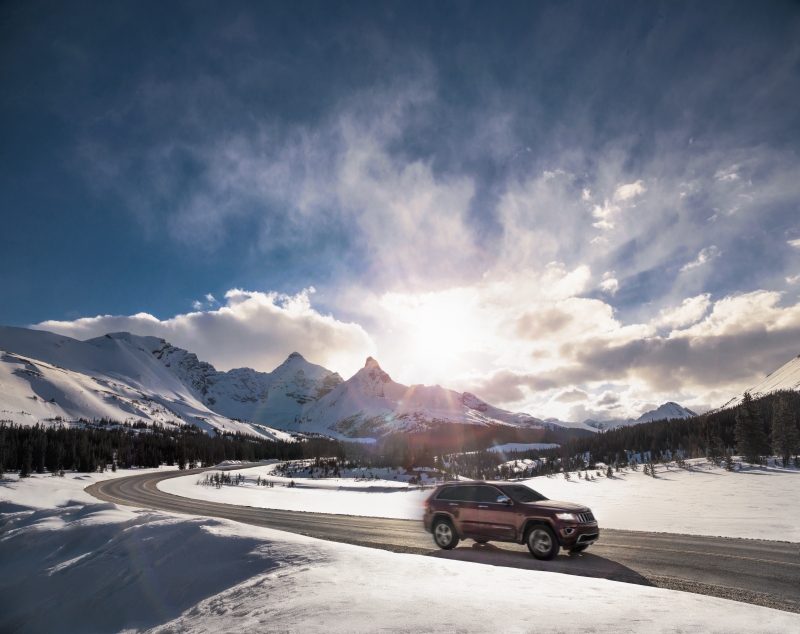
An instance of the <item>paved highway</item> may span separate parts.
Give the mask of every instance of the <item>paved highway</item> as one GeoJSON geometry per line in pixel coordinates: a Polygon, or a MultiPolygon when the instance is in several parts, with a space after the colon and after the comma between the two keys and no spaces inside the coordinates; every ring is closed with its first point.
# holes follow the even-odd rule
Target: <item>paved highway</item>
{"type": "Polygon", "coordinates": [[[382,549],[402,553],[411,553],[486,564],[580,575],[668,588],[725,598],[800,613],[800,544],[795,543],[708,537],[602,529],[600,540],[585,552],[578,555],[563,553],[551,562],[536,561],[524,546],[503,543],[477,544],[468,539],[451,552],[437,549],[430,536],[417,521],[273,510],[215,503],[178,497],[158,490],[157,483],[162,480],[203,472],[199,469],[191,471],[152,473],[104,481],[87,487],[86,491],[98,499],[123,505],[198,516],[222,518],[328,540],[382,549]]]}

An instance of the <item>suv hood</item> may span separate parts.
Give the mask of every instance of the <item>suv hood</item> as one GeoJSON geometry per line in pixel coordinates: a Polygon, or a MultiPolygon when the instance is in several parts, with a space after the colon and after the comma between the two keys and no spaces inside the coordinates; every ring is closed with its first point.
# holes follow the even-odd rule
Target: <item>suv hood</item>
{"type": "Polygon", "coordinates": [[[584,505],[572,503],[549,500],[540,501],[531,503],[529,504],[544,508],[549,508],[554,510],[572,512],[586,512],[590,510],[584,505]]]}

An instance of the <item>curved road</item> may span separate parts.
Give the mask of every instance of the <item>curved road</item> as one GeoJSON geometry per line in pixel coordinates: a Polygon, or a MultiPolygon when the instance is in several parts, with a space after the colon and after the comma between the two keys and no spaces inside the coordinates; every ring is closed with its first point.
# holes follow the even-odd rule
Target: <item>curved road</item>
{"type": "Polygon", "coordinates": [[[553,561],[543,562],[532,559],[525,546],[503,543],[480,545],[468,540],[452,551],[440,551],[418,521],[298,512],[229,505],[179,497],[157,490],[157,483],[166,479],[199,473],[206,469],[148,474],[103,481],[87,487],[86,491],[98,499],[118,504],[197,516],[214,517],[301,534],[317,538],[404,553],[413,553],[486,564],[590,576],[698,593],[800,613],[800,543],[720,538],[602,529],[600,540],[587,551],[578,555],[562,553],[553,561]]]}

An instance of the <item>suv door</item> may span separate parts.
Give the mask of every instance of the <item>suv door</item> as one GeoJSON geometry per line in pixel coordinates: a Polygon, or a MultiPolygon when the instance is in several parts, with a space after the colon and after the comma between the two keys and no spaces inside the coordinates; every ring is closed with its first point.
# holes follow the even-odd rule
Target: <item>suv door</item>
{"type": "Polygon", "coordinates": [[[511,504],[497,503],[499,496],[507,497],[505,493],[495,487],[487,485],[477,486],[478,492],[478,504],[480,527],[481,534],[493,539],[512,540],[516,538],[515,506],[511,504]]]}
{"type": "Polygon", "coordinates": [[[454,498],[449,503],[453,516],[456,517],[459,525],[458,529],[460,533],[467,536],[482,535],[481,531],[480,512],[478,500],[478,486],[468,485],[455,486],[454,498]]]}

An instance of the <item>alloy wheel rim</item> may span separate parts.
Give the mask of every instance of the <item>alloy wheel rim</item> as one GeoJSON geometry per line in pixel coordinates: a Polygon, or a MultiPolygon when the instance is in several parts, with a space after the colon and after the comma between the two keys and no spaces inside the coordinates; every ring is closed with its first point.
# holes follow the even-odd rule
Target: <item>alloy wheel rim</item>
{"type": "Polygon", "coordinates": [[[546,531],[539,529],[533,531],[531,538],[531,544],[534,551],[540,554],[546,554],[552,549],[552,541],[549,535],[546,531]]]}
{"type": "Polygon", "coordinates": [[[436,526],[436,540],[440,545],[445,546],[449,544],[452,538],[452,532],[449,526],[444,523],[442,523],[436,526]]]}

